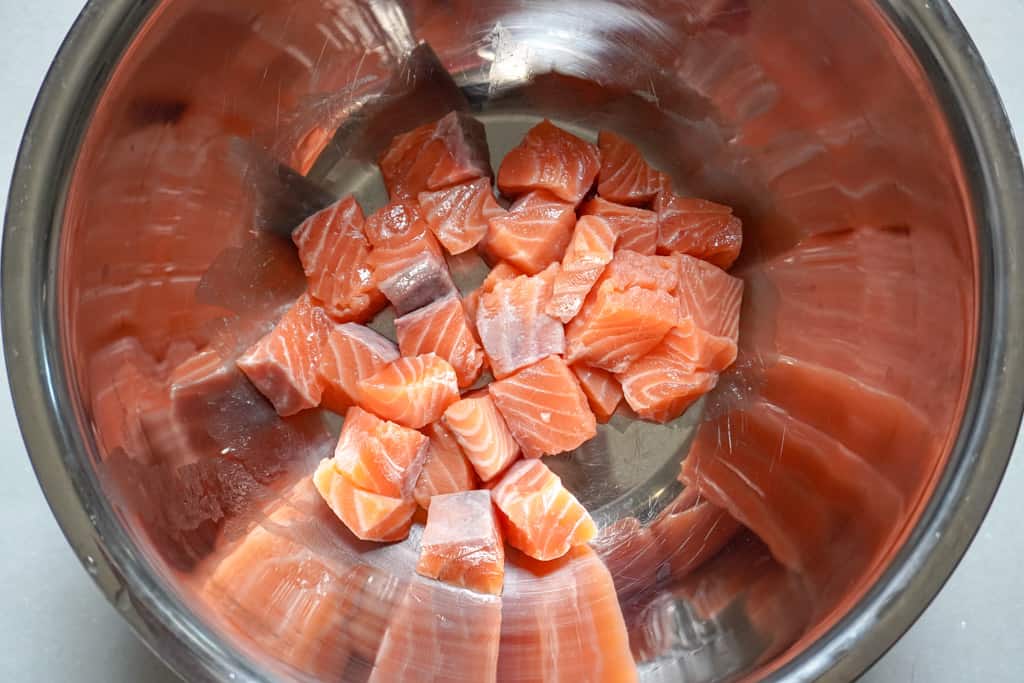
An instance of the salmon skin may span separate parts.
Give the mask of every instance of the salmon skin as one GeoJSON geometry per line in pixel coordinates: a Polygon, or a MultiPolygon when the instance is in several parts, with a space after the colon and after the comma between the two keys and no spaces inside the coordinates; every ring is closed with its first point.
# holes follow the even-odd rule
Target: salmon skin
{"type": "Polygon", "coordinates": [[[497,184],[503,194],[515,196],[536,190],[545,190],[561,200],[574,205],[578,204],[592,187],[600,166],[598,151],[594,145],[556,126],[546,119],[530,130],[519,144],[506,155],[499,168],[497,184]]]}

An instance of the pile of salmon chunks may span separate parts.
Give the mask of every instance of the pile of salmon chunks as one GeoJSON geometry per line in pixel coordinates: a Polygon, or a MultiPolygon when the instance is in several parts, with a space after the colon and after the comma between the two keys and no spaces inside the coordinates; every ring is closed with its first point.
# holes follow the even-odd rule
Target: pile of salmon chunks
{"type": "Polygon", "coordinates": [[[536,560],[552,560],[593,539],[598,530],[587,511],[540,458],[579,448],[625,402],[635,418],[661,422],[672,420],[716,384],[718,374],[735,361],[742,281],[725,273],[740,253],[742,225],[727,206],[674,194],[668,177],[650,166],[630,141],[604,130],[595,145],[543,120],[501,162],[496,185],[508,208],[496,199],[483,126],[469,115],[454,113],[396,137],[378,161],[391,202],[367,218],[351,195],[308,218],[292,233],[309,286],[271,331],[237,360],[240,368],[283,416],[320,406],[346,416],[334,457],[323,461],[313,475],[315,486],[340,520],[361,540],[391,542],[406,539],[418,506],[428,510],[418,570],[423,575],[483,593],[501,594],[506,542],[536,560]],[[453,282],[446,257],[476,249],[493,269],[479,288],[462,297],[453,282]],[[397,344],[364,325],[389,304],[394,308],[397,344]]]}

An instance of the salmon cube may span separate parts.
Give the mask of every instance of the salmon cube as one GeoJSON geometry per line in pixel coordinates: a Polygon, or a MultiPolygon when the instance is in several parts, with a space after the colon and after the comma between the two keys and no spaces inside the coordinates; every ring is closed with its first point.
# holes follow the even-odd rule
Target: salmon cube
{"type": "Polygon", "coordinates": [[[696,331],[693,326],[684,324],[672,329],[652,351],[631,364],[626,371],[618,375],[626,402],[641,418],[658,422],[666,422],[678,418],[695,401],[717,384],[717,373],[702,367],[693,361],[696,331]]]}
{"type": "Polygon", "coordinates": [[[322,350],[322,359],[318,371],[323,387],[321,406],[341,415],[351,406],[358,402],[358,382],[399,357],[399,352],[394,343],[368,327],[353,323],[331,325],[322,350]]]}
{"type": "Polygon", "coordinates": [[[622,291],[630,287],[641,287],[647,289],[660,290],[674,296],[679,284],[678,261],[670,256],[661,256],[645,255],[627,250],[618,250],[601,277],[601,283],[609,283],[615,290],[622,291]]]}
{"type": "Polygon", "coordinates": [[[440,245],[429,229],[415,204],[400,201],[390,203],[373,214],[366,222],[367,236],[374,248],[367,262],[372,268],[377,287],[392,304],[400,316],[447,295],[457,293],[440,245]]]}
{"type": "Polygon", "coordinates": [[[321,358],[321,349],[329,327],[329,320],[322,308],[314,304],[308,294],[303,294],[285,314],[272,330],[237,359],[237,365],[262,394],[269,400],[280,415],[288,416],[320,404],[322,388],[317,371],[321,358]]]}
{"type": "Polygon", "coordinates": [[[582,204],[580,208],[580,216],[592,215],[603,218],[614,228],[618,236],[616,250],[629,250],[646,255],[653,255],[657,252],[659,233],[657,212],[649,210],[615,203],[596,195],[582,204]]]}
{"type": "Polygon", "coordinates": [[[680,284],[678,292],[680,322],[691,321],[693,328],[692,340],[694,344],[691,360],[703,369],[720,372],[730,366],[736,360],[740,312],[743,290],[743,281],[730,275],[718,267],[699,259],[682,254],[676,254],[680,284]]]}
{"type": "Polygon", "coordinates": [[[432,496],[471,490],[477,487],[478,481],[474,468],[466,457],[453,433],[439,420],[423,429],[429,440],[428,453],[414,490],[414,497],[419,505],[425,509],[430,508],[432,496]]]}
{"type": "Polygon", "coordinates": [[[421,554],[416,569],[419,574],[480,593],[499,595],[502,589],[504,570],[504,547],[497,517],[492,504],[490,492],[485,489],[434,496],[421,542],[421,554]]]}
{"type": "Polygon", "coordinates": [[[626,205],[642,205],[654,200],[663,184],[662,174],[649,166],[636,146],[624,138],[610,131],[601,130],[598,137],[598,145],[601,163],[598,178],[598,194],[606,199],[626,205]]]}
{"type": "Polygon", "coordinates": [[[680,197],[666,190],[659,195],[655,203],[659,225],[659,235],[658,249],[660,253],[682,253],[707,261],[723,269],[730,268],[738,256],[742,245],[742,225],[740,220],[733,215],[730,207],[701,199],[680,197]]]}
{"type": "Polygon", "coordinates": [[[489,272],[481,285],[463,298],[463,304],[470,322],[471,326],[476,334],[476,321],[479,299],[482,295],[491,291],[498,282],[522,275],[521,271],[503,261],[496,264],[489,272]]]}
{"type": "Polygon", "coordinates": [[[530,458],[561,453],[575,449],[596,435],[596,420],[576,377],[559,356],[551,356],[504,379],[491,383],[488,387],[491,397],[526,457],[530,458]]]}
{"type": "Polygon", "coordinates": [[[421,192],[418,197],[419,205],[425,219],[433,233],[449,253],[455,255],[465,252],[477,245],[487,233],[489,220],[505,214],[506,210],[497,203],[488,178],[481,178],[474,181],[435,192],[421,192]]]}
{"type": "Polygon", "coordinates": [[[570,492],[563,487],[560,479],[540,459],[526,459],[513,464],[491,491],[492,499],[503,516],[508,543],[534,559],[546,561],[563,557],[572,547],[586,544],[596,536],[597,528],[588,512],[570,492]]]}
{"type": "Polygon", "coordinates": [[[457,296],[449,295],[445,297],[396,319],[395,324],[399,347],[403,355],[412,356],[428,353],[434,353],[448,361],[455,370],[460,388],[470,386],[480,377],[483,364],[483,352],[476,340],[461,301],[457,296]]]}
{"type": "Polygon", "coordinates": [[[401,200],[395,200],[386,204],[368,217],[364,223],[364,232],[369,243],[374,248],[401,244],[421,236],[429,230],[429,225],[425,222],[421,209],[415,201],[401,200]]]}
{"type": "Polygon", "coordinates": [[[351,195],[309,217],[293,231],[292,238],[298,249],[299,255],[308,283],[309,292],[333,318],[341,322],[352,321],[363,322],[375,315],[384,305],[384,300],[376,286],[369,261],[370,247],[363,232],[364,221],[362,209],[351,195]]]}
{"type": "Polygon", "coordinates": [[[335,514],[356,537],[365,541],[389,542],[402,540],[408,536],[414,512],[417,508],[415,501],[382,495],[363,490],[357,487],[336,469],[333,460],[324,458],[313,475],[314,484],[322,497],[335,514]]]}
{"type": "Polygon", "coordinates": [[[581,311],[566,327],[566,358],[570,363],[581,362],[615,373],[624,371],[633,362],[655,347],[678,320],[678,304],[676,298],[678,283],[678,269],[676,261],[671,257],[642,255],[631,251],[621,251],[616,254],[587,298],[581,311]]]}
{"type": "Polygon", "coordinates": [[[490,262],[505,261],[525,273],[534,275],[560,259],[570,241],[576,217],[573,205],[563,201],[548,192],[534,191],[521,197],[513,203],[508,212],[490,219],[488,232],[481,245],[490,262]]]}
{"type": "Polygon", "coordinates": [[[477,309],[476,328],[493,374],[497,377],[504,377],[549,355],[563,353],[565,349],[565,335],[563,326],[559,321],[546,313],[558,267],[553,267],[536,276],[521,276],[494,283],[492,291],[480,295],[477,309]]]}
{"type": "Polygon", "coordinates": [[[594,414],[599,423],[606,423],[614,413],[623,398],[623,392],[619,381],[610,372],[579,363],[570,367],[576,376],[594,414]]]}
{"type": "Polygon", "coordinates": [[[429,123],[395,137],[378,161],[381,172],[390,197],[394,199],[415,199],[420,192],[438,190],[478,178],[492,175],[485,132],[482,124],[471,116],[460,112],[451,112],[435,122],[429,123]]]}
{"type": "Polygon", "coordinates": [[[419,432],[379,418],[357,407],[353,407],[348,410],[334,455],[334,468],[354,485],[363,490],[389,497],[410,500],[428,453],[429,438],[419,432]]]}
{"type": "Polygon", "coordinates": [[[488,394],[477,394],[463,398],[449,406],[444,415],[444,422],[456,439],[481,480],[487,482],[503,471],[520,454],[520,447],[488,394]]]}
{"type": "Polygon", "coordinates": [[[577,221],[571,242],[562,260],[560,269],[554,279],[551,298],[545,309],[548,314],[566,323],[577,315],[586,297],[603,272],[605,267],[612,259],[617,235],[611,225],[603,219],[595,216],[584,216],[577,221]]]}
{"type": "Polygon", "coordinates": [[[413,429],[418,429],[439,419],[449,405],[459,399],[457,377],[453,368],[447,361],[433,353],[400,358],[384,366],[377,372],[357,383],[361,406],[383,418],[413,429]]]}
{"type": "Polygon", "coordinates": [[[502,162],[498,172],[497,183],[502,193],[512,197],[535,190],[546,190],[556,197],[575,206],[591,189],[600,167],[599,154],[596,146],[556,126],[546,119],[526,133],[518,146],[509,151],[502,162]]]}

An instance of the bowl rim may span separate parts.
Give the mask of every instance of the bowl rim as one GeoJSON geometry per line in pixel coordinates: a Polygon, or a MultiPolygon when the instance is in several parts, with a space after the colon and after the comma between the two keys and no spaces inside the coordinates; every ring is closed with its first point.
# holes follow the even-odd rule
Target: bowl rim
{"type": "MultiPolygon", "coordinates": [[[[148,647],[174,671],[189,680],[261,680],[264,675],[232,650],[208,639],[183,601],[149,572],[149,565],[100,494],[94,474],[74,454],[88,451],[75,421],[61,416],[61,406],[72,406],[58,340],[56,297],[53,273],[66,193],[79,146],[101,92],[119,58],[159,0],[89,0],[63,42],[35,101],[16,160],[5,218],[0,282],[5,358],[18,421],[35,473],[63,533],[94,580],[148,647]]],[[[957,566],[987,512],[1010,458],[1024,407],[1024,346],[1010,341],[1024,339],[1024,231],[1015,229],[1024,217],[1024,171],[1008,119],[982,58],[947,0],[924,3],[875,0],[929,74],[931,86],[943,107],[962,164],[978,230],[979,321],[974,373],[960,431],[944,473],[914,529],[872,588],[829,630],[767,678],[771,680],[853,680],[886,652],[922,613],[957,566]]]]}

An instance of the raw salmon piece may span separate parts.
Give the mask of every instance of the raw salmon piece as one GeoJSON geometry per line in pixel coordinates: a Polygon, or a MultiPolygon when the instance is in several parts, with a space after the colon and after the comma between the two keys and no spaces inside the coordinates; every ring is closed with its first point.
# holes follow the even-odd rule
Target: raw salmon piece
{"type": "Polygon", "coordinates": [[[442,422],[438,421],[429,425],[423,430],[429,438],[428,453],[414,490],[414,498],[421,507],[429,509],[432,496],[471,490],[477,487],[478,481],[474,468],[463,452],[456,438],[442,422]]]}
{"type": "MultiPolygon", "coordinates": [[[[399,245],[420,237],[430,230],[416,201],[396,200],[388,203],[369,216],[365,221],[364,230],[367,239],[373,248],[399,245]]],[[[431,245],[436,247],[436,242],[431,245]]]]}
{"type": "Polygon", "coordinates": [[[562,200],[575,205],[589,192],[599,171],[600,163],[597,147],[556,126],[546,119],[528,132],[518,146],[509,151],[503,160],[498,172],[497,183],[502,193],[513,196],[537,190],[545,190],[562,200]]]}
{"type": "Polygon", "coordinates": [[[334,468],[355,486],[366,491],[384,496],[406,500],[412,499],[414,488],[419,477],[429,450],[429,439],[418,431],[381,419],[355,405],[347,411],[339,440],[335,450],[334,468]]]}
{"type": "Polygon", "coordinates": [[[662,174],[649,166],[636,146],[621,136],[610,131],[601,130],[598,137],[598,144],[600,155],[600,169],[598,177],[598,194],[611,201],[627,205],[642,205],[652,201],[658,195],[663,183],[662,174]]]}
{"type": "Polygon", "coordinates": [[[596,434],[596,420],[576,377],[559,356],[550,356],[502,380],[491,383],[488,387],[491,396],[513,435],[519,443],[525,456],[529,458],[557,454],[577,448],[596,434]]]}
{"type": "Polygon", "coordinates": [[[601,277],[601,284],[608,283],[610,287],[620,291],[633,287],[663,291],[674,296],[679,285],[679,269],[678,262],[673,256],[662,256],[646,255],[627,250],[618,250],[601,277]]]}
{"type": "Polygon", "coordinates": [[[407,683],[473,681],[483,683],[495,683],[501,631],[502,598],[459,589],[437,582],[414,577],[403,600],[390,615],[391,619],[369,678],[369,683],[407,683]]]}
{"type": "Polygon", "coordinates": [[[370,247],[363,232],[364,219],[362,211],[355,199],[350,195],[306,219],[292,234],[308,283],[309,292],[335,320],[362,322],[369,319],[383,307],[384,299],[376,287],[369,261],[370,247]]]}
{"type": "Polygon", "coordinates": [[[585,298],[602,273],[606,265],[612,260],[616,235],[610,224],[601,218],[590,216],[585,216],[578,220],[574,229],[572,240],[563,257],[560,269],[554,280],[551,298],[545,309],[547,313],[565,323],[575,317],[582,305],[585,298]]]}
{"type": "Polygon", "coordinates": [[[609,264],[578,315],[566,327],[566,359],[574,363],[580,361],[614,373],[623,372],[633,362],[654,348],[678,321],[678,303],[675,296],[678,280],[676,264],[670,257],[646,256],[630,251],[619,251],[609,264]]]}
{"type": "Polygon", "coordinates": [[[313,303],[308,294],[303,294],[284,315],[271,332],[262,338],[236,361],[239,367],[282,416],[292,415],[302,410],[315,407],[320,403],[322,391],[317,369],[321,361],[321,351],[329,326],[329,321],[323,309],[313,303]]]}
{"type": "Polygon", "coordinates": [[[459,398],[458,384],[455,371],[447,361],[433,353],[411,357],[403,357],[383,367],[376,373],[359,382],[360,405],[381,417],[414,429],[418,429],[440,418],[448,406],[459,398]]]}
{"type": "Polygon", "coordinates": [[[419,193],[418,199],[421,210],[431,230],[448,252],[454,255],[467,251],[478,244],[487,233],[489,220],[505,214],[506,210],[497,203],[488,178],[481,178],[474,181],[439,191],[419,193]]]}
{"type": "Polygon", "coordinates": [[[442,248],[423,220],[418,208],[414,203],[397,201],[392,202],[376,212],[366,222],[366,230],[373,249],[368,261],[373,270],[375,282],[380,290],[394,306],[399,315],[412,311],[446,295],[457,292],[447,265],[442,248]]]}
{"type": "Polygon", "coordinates": [[[660,253],[683,253],[699,258],[724,269],[730,268],[738,256],[742,245],[742,225],[740,220],[733,215],[730,207],[701,199],[680,197],[666,190],[659,195],[655,202],[659,225],[659,237],[658,248],[660,253]]]}
{"type": "Polygon", "coordinates": [[[462,448],[464,454],[471,463],[482,481],[487,482],[503,471],[519,455],[520,447],[488,394],[464,398],[452,404],[445,412],[444,421],[462,448]]]}
{"type": "Polygon", "coordinates": [[[415,501],[381,495],[358,488],[337,470],[333,460],[326,459],[321,462],[313,476],[316,488],[335,514],[356,537],[366,541],[389,542],[402,540],[408,535],[416,507],[415,501]]]}
{"type": "Polygon", "coordinates": [[[391,273],[378,281],[378,288],[392,304],[398,315],[404,315],[443,297],[457,295],[458,291],[453,282],[447,265],[443,257],[438,256],[430,251],[415,252],[413,242],[403,248],[401,255],[396,251],[385,254],[385,250],[374,250],[374,256],[379,255],[391,273]]]}
{"type": "Polygon", "coordinates": [[[544,191],[535,191],[521,197],[514,202],[508,212],[490,219],[488,232],[481,245],[490,262],[505,261],[528,275],[538,273],[561,258],[570,241],[576,218],[573,206],[544,191]]]}
{"type": "Polygon", "coordinates": [[[322,351],[322,358],[318,371],[323,387],[321,406],[340,415],[358,402],[358,382],[399,357],[399,352],[394,343],[368,327],[353,323],[334,324],[328,333],[322,351]]]}
{"type": "Polygon", "coordinates": [[[483,364],[483,352],[475,338],[461,301],[457,296],[451,295],[445,297],[396,319],[395,326],[399,347],[403,355],[412,356],[428,353],[434,353],[448,361],[455,370],[460,388],[470,386],[480,377],[483,364]]]}
{"type": "Polygon", "coordinates": [[[622,389],[617,379],[609,372],[580,363],[570,366],[576,376],[594,414],[599,423],[606,423],[614,413],[623,398],[622,389]]]}
{"type": "Polygon", "coordinates": [[[460,112],[451,112],[439,120],[395,137],[378,161],[385,184],[392,199],[415,199],[420,192],[438,190],[492,174],[485,132],[482,124],[471,116],[460,112]]]}
{"type": "Polygon", "coordinates": [[[597,528],[587,511],[562,484],[560,479],[539,459],[532,458],[519,461],[511,466],[491,492],[492,498],[503,515],[508,543],[533,558],[544,561],[560,558],[573,547],[588,543],[596,536],[597,528]]]}
{"type": "Polygon", "coordinates": [[[678,297],[680,308],[680,325],[685,327],[686,320],[692,322],[695,349],[692,359],[700,368],[715,371],[722,371],[736,360],[740,312],[743,290],[743,281],[728,274],[719,268],[705,261],[683,254],[677,254],[679,281],[678,297]]]}
{"type": "Polygon", "coordinates": [[[617,249],[634,251],[646,255],[653,255],[657,252],[658,238],[658,217],[655,211],[615,203],[596,195],[582,204],[580,208],[581,217],[587,215],[598,216],[605,219],[616,231],[618,235],[617,249]]]}
{"type": "Polygon", "coordinates": [[[717,382],[717,373],[696,362],[694,356],[696,331],[692,326],[682,325],[672,329],[654,349],[631,364],[626,371],[617,375],[627,404],[643,419],[664,423],[676,419],[696,400],[716,386],[717,382]]]}
{"type": "Polygon", "coordinates": [[[553,354],[562,354],[565,350],[565,335],[563,325],[545,312],[557,273],[557,265],[535,276],[521,276],[495,283],[492,290],[481,295],[477,308],[476,328],[493,374],[499,379],[553,354]]]}
{"type": "Polygon", "coordinates": [[[630,649],[629,638],[613,582],[605,566],[593,551],[585,547],[577,547],[559,561],[538,562],[514,551],[508,553],[503,604],[501,644],[498,661],[498,679],[511,683],[533,683],[537,681],[573,681],[593,683],[635,683],[638,677],[630,649]]]}
{"type": "Polygon", "coordinates": [[[489,490],[474,490],[435,496],[431,503],[421,542],[421,554],[416,570],[419,574],[459,587],[486,594],[500,595],[503,583],[505,555],[503,541],[489,490]]]}
{"type": "Polygon", "coordinates": [[[502,261],[496,264],[489,272],[481,285],[464,297],[463,304],[471,325],[475,331],[476,319],[480,296],[492,291],[497,282],[514,278],[523,273],[507,262],[502,261]]]}

